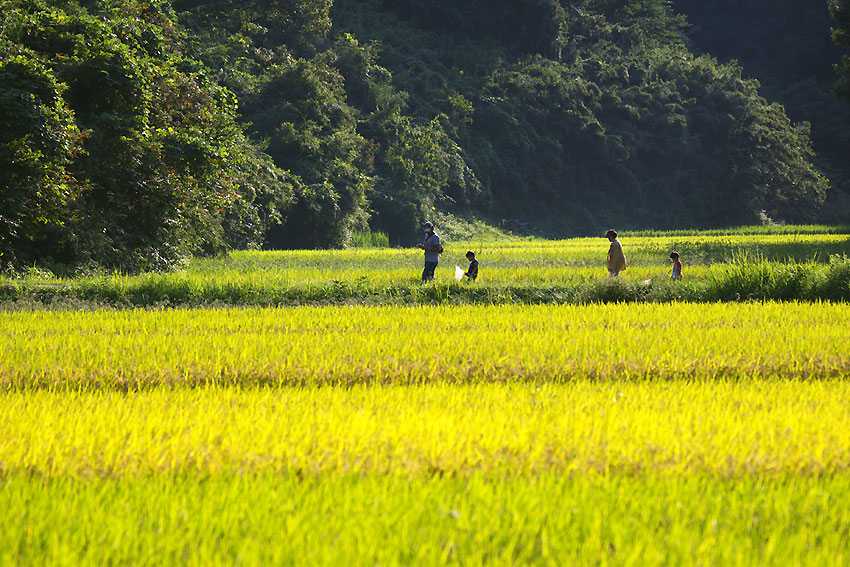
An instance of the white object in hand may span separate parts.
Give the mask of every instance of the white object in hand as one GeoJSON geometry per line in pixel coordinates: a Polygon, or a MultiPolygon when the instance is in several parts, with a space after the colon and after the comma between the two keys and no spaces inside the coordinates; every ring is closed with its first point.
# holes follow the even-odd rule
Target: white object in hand
{"type": "Polygon", "coordinates": [[[455,276],[457,281],[461,281],[464,276],[464,272],[462,268],[461,268],[456,265],[455,268],[455,276]]]}

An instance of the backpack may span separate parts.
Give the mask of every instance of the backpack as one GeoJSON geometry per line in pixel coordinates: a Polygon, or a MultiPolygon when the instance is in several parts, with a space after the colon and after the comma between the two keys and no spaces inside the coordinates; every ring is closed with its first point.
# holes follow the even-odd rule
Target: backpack
{"type": "MultiPolygon", "coordinates": [[[[442,254],[444,250],[442,244],[438,244],[438,248],[437,252],[438,254],[442,254]]],[[[434,233],[426,238],[425,240],[426,244],[429,238],[430,240],[431,236],[436,236],[436,233],[434,233]]]]}

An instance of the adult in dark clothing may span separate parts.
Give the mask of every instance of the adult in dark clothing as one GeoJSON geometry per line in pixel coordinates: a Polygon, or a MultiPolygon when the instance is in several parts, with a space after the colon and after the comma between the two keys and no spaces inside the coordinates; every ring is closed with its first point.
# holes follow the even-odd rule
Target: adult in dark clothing
{"type": "Polygon", "coordinates": [[[422,282],[430,281],[434,279],[434,273],[439,261],[439,255],[442,250],[441,239],[435,232],[433,223],[429,222],[424,223],[422,227],[425,234],[425,240],[417,246],[424,251],[425,266],[422,275],[422,282]]]}

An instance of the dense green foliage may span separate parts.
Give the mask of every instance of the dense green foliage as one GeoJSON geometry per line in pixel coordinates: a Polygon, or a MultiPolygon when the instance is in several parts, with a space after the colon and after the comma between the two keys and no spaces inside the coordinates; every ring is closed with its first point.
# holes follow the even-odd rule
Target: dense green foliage
{"type": "MultiPolygon", "coordinates": [[[[832,36],[836,44],[845,48],[850,48],[850,1],[846,0],[830,0],[830,11],[836,22],[836,27],[833,31],[832,36]]],[[[840,81],[836,87],[836,92],[843,98],[850,102],[850,56],[844,54],[838,68],[841,75],[840,81]]]]}
{"type": "Polygon", "coordinates": [[[236,101],[232,94],[217,84],[203,67],[185,57],[181,49],[183,33],[168,2],[124,2],[3,2],[2,55],[0,70],[3,78],[0,140],[2,223],[2,261],[17,265],[46,260],[69,264],[97,263],[128,269],[168,267],[191,253],[254,242],[286,194],[281,191],[283,174],[243,136],[236,119],[236,101]]]}
{"type": "Polygon", "coordinates": [[[841,27],[841,17],[845,18],[844,28],[848,28],[846,7],[843,15],[838,7],[847,2],[835,2],[835,19],[831,18],[826,1],[770,0],[718,0],[711,2],[696,0],[672,0],[676,10],[686,15],[690,24],[687,33],[693,52],[712,54],[722,61],[737,60],[747,76],[758,79],[763,95],[782,104],[793,121],[810,122],[812,145],[816,153],[813,162],[830,180],[833,189],[820,215],[825,222],[845,221],[850,213],[850,114],[850,106],[843,103],[831,92],[836,80],[835,67],[841,60],[843,50],[834,44],[830,37],[830,28],[841,27]]]}
{"type": "Polygon", "coordinates": [[[684,39],[684,22],[667,0],[497,0],[484,11],[472,0],[430,2],[362,0],[139,1],[3,0],[0,112],[0,260],[16,268],[36,262],[103,265],[128,270],[171,267],[191,254],[264,246],[271,248],[340,247],[362,230],[384,231],[392,245],[413,243],[419,221],[440,211],[530,221],[532,231],[553,234],[597,233],[601,227],[664,228],[727,226],[766,218],[796,222],[816,218],[828,185],[813,166],[807,126],[793,124],[780,105],[768,103],[738,66],[691,54],[684,39]]]}
{"type": "Polygon", "coordinates": [[[25,55],[15,54],[0,61],[0,129],[2,140],[0,147],[0,182],[2,189],[0,196],[0,260],[13,262],[17,257],[7,258],[14,253],[27,259],[37,257],[36,247],[53,247],[62,231],[63,210],[74,196],[76,188],[64,169],[76,154],[82,136],[73,119],[73,114],[64,104],[61,97],[64,86],[58,82],[51,72],[36,60],[25,55]]]}
{"type": "Polygon", "coordinates": [[[478,191],[478,184],[459,154],[459,148],[437,119],[416,120],[407,113],[407,95],[396,88],[388,71],[377,64],[378,51],[374,45],[362,44],[351,34],[335,33],[330,35],[329,2],[302,1],[286,3],[221,3],[214,8],[197,2],[175,1],[181,20],[194,34],[192,55],[218,71],[220,82],[237,95],[249,133],[281,167],[291,173],[296,187],[296,199],[284,222],[266,233],[266,245],[273,248],[340,246],[348,243],[354,230],[365,227],[371,215],[372,226],[389,232],[392,243],[409,242],[421,218],[432,215],[434,206],[450,185],[460,193],[478,191]],[[286,13],[312,14],[312,20],[299,24],[286,13]]]}
{"type": "Polygon", "coordinates": [[[603,225],[675,227],[751,222],[762,208],[773,218],[801,219],[811,215],[823,196],[824,183],[810,167],[807,133],[789,122],[781,108],[759,97],[756,82],[743,80],[738,66],[720,65],[709,57],[693,58],[684,45],[681,19],[673,15],[668,2],[556,2],[549,0],[521,4],[512,1],[490,2],[485,15],[479,14],[476,2],[418,3],[339,0],[334,6],[335,24],[362,39],[376,39],[382,48],[381,63],[393,73],[393,81],[410,94],[410,111],[424,119],[436,116],[450,124],[466,161],[483,186],[485,202],[478,204],[492,216],[519,216],[558,231],[590,232],[603,225]]]}

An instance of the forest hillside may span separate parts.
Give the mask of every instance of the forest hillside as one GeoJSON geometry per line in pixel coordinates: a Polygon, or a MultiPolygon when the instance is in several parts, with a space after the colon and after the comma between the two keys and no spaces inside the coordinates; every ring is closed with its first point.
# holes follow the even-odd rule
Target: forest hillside
{"type": "Polygon", "coordinates": [[[735,61],[744,69],[744,76],[759,80],[762,95],[783,105],[788,116],[795,122],[811,123],[811,140],[815,155],[812,163],[830,179],[832,190],[821,212],[821,220],[827,222],[846,221],[850,210],[850,104],[834,95],[833,88],[838,81],[835,67],[849,51],[838,46],[830,37],[830,29],[839,27],[839,22],[831,16],[826,1],[773,0],[719,1],[708,3],[695,0],[673,0],[674,9],[687,16],[690,25],[686,31],[691,50],[696,53],[709,53],[724,62],[735,61]]]}
{"type": "MultiPolygon", "coordinates": [[[[127,271],[170,268],[193,254],[212,254],[234,249],[342,247],[359,231],[384,231],[393,245],[415,242],[420,222],[439,213],[490,220],[516,219],[541,236],[599,234],[606,228],[700,228],[764,222],[804,222],[839,216],[829,204],[830,183],[844,191],[846,177],[840,144],[847,131],[845,108],[827,100],[828,69],[817,70],[818,110],[836,108],[833,121],[802,112],[784,88],[794,86],[779,67],[748,65],[733,43],[711,32],[717,17],[692,3],[663,0],[492,0],[484,10],[473,0],[87,1],[1,0],[0,51],[0,261],[6,270],[28,265],[103,266],[127,271]],[[752,76],[764,72],[764,87],[752,76]]],[[[812,25],[798,45],[822,46],[829,41],[829,30],[812,25]]]]}

